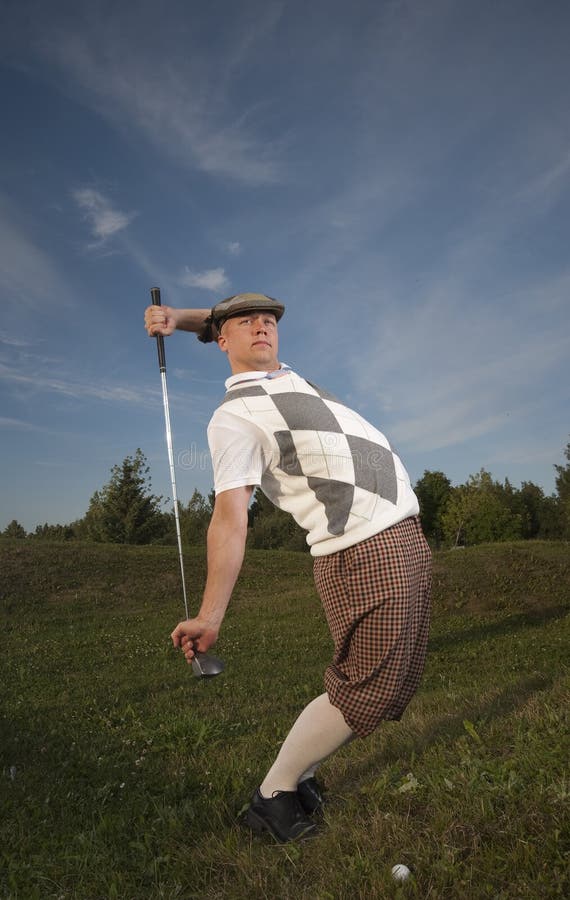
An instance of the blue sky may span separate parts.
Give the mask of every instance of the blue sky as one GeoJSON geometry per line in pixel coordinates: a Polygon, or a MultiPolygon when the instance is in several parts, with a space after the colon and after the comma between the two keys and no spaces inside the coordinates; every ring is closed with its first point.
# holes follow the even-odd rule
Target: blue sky
{"type": "MultiPolygon", "coordinates": [[[[485,466],[497,479],[530,480],[553,492],[554,471],[569,438],[570,118],[568,109],[570,9],[567,3],[524,0],[374,0],[291,2],[270,0],[130,2],[0,2],[0,97],[2,113],[0,188],[0,438],[2,447],[0,529],[15,517],[30,531],[43,522],[69,522],[84,515],[93,492],[108,481],[111,467],[140,447],[150,461],[153,491],[170,496],[161,395],[155,348],[142,329],[143,311],[155,283],[172,306],[206,307],[234,292],[253,290],[279,297],[288,307],[280,328],[281,359],[352,404],[387,434],[399,451],[414,482],[426,469],[443,471],[456,484],[485,466]]],[[[178,333],[167,341],[167,364],[180,499],[211,488],[205,429],[228,372],[219,349],[178,333]]]]}

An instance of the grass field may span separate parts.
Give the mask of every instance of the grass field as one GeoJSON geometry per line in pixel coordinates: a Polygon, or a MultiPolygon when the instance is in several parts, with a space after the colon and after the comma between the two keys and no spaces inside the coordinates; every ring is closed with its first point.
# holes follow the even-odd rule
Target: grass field
{"type": "MultiPolygon", "coordinates": [[[[488,546],[436,555],[433,622],[429,659],[422,687],[400,723],[389,723],[370,738],[347,746],[321,768],[329,799],[318,836],[304,843],[281,846],[251,836],[236,823],[236,814],[264,774],[289,726],[307,701],[322,691],[322,673],[330,655],[330,640],[313,585],[308,554],[249,551],[218,646],[227,670],[216,680],[196,680],[167,635],[183,611],[174,549],[31,542],[0,543],[2,633],[0,896],[4,900],[121,898],[299,898],[305,900],[356,898],[544,898],[570,895],[569,735],[570,557],[568,544],[531,543],[488,546]],[[389,873],[395,863],[407,863],[414,875],[401,887],[389,873]]],[[[196,603],[204,576],[204,553],[188,549],[185,564],[196,603]]]]}

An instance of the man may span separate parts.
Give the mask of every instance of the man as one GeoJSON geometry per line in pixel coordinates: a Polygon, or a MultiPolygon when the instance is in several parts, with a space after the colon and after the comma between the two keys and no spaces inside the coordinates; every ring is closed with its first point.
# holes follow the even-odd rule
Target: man
{"type": "Polygon", "coordinates": [[[202,341],[214,339],[228,359],[232,374],[226,382],[227,393],[207,427],[217,495],[207,537],[208,573],[199,616],[179,623],[171,637],[190,662],[195,650],[207,651],[216,641],[243,559],[247,533],[248,508],[254,488],[259,486],[275,505],[289,512],[305,530],[314,560],[315,580],[334,642],[334,657],[324,676],[325,691],[303,710],[282,745],[281,750],[250,802],[244,819],[254,832],[266,830],[282,842],[306,836],[316,827],[311,817],[323,801],[315,773],[319,764],[349,740],[370,734],[383,720],[398,720],[417,688],[424,666],[429,624],[430,552],[418,522],[418,503],[402,463],[382,433],[336,398],[297,375],[278,360],[278,322],[284,311],[282,303],[262,294],[238,294],[218,303],[211,312],[151,306],[144,312],[148,335],[169,334],[178,329],[198,332],[202,341]]]}

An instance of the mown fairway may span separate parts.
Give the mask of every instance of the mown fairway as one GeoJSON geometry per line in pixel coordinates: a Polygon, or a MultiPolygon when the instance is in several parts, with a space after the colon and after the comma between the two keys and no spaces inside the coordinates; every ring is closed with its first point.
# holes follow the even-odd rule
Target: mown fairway
{"type": "MultiPolygon", "coordinates": [[[[434,616],[429,661],[422,687],[400,724],[388,724],[368,740],[352,743],[321,769],[329,800],[319,836],[304,844],[281,846],[252,837],[236,823],[236,814],[265,772],[290,724],[307,701],[322,691],[322,673],[330,655],[330,641],[314,588],[308,554],[249,552],[217,649],[228,667],[219,679],[197,681],[167,636],[183,612],[175,549],[22,542],[0,544],[2,635],[0,898],[12,898],[121,898],[302,898],[308,900],[399,897],[444,898],[540,898],[569,896],[569,738],[570,556],[568,544],[511,544],[438,554],[435,560],[434,616]],[[414,877],[399,888],[389,876],[394,863],[407,863],[414,877]]],[[[204,575],[204,553],[188,550],[186,568],[196,601],[204,575]]]]}

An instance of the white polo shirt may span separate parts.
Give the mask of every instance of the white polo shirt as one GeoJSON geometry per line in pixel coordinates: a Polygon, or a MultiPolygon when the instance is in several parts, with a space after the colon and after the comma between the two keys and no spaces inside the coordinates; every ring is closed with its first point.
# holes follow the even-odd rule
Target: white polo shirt
{"type": "Polygon", "coordinates": [[[212,458],[216,493],[244,486],[258,486],[276,506],[290,513],[307,534],[307,541],[314,556],[326,555],[360,542],[419,512],[419,506],[404,466],[384,435],[361,416],[330,394],[283,366],[276,372],[248,372],[230,377],[226,382],[227,393],[222,403],[214,413],[208,427],[208,439],[212,458]]]}

